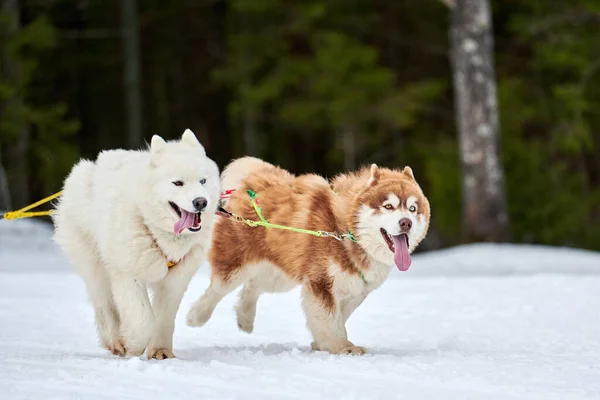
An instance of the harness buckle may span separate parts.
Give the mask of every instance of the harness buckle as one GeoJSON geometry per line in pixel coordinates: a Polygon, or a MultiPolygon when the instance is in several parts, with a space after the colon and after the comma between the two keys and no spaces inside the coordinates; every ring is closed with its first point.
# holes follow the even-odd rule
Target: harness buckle
{"type": "Polygon", "coordinates": [[[335,232],[319,231],[320,232],[322,236],[329,237],[331,237],[339,241],[342,241],[343,239],[343,238],[340,234],[335,232]]]}

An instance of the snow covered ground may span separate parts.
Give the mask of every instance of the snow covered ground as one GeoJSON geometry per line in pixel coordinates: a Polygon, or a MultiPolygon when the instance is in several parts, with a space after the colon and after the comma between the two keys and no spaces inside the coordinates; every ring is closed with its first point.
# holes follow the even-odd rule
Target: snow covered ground
{"type": "Polygon", "coordinates": [[[250,335],[238,331],[233,313],[234,295],[230,295],[218,306],[212,319],[203,329],[188,328],[183,320],[191,302],[208,286],[207,265],[195,276],[180,308],[175,335],[176,360],[119,359],[97,346],[92,310],[86,300],[83,282],[72,273],[50,239],[50,228],[31,221],[0,222],[0,399],[313,399],[600,399],[600,253],[542,247],[473,245],[415,256],[410,272],[392,271],[392,278],[368,298],[348,322],[349,339],[371,351],[364,357],[338,356],[309,352],[310,335],[305,328],[298,292],[261,297],[254,334],[250,335]]]}

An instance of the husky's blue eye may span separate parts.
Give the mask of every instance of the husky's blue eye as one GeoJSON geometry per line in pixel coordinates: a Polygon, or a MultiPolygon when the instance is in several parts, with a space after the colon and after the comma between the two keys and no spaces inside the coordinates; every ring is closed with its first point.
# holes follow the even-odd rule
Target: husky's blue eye
{"type": "Polygon", "coordinates": [[[414,205],[410,207],[409,210],[410,212],[414,212],[416,211],[416,207],[414,205]]]}
{"type": "Polygon", "coordinates": [[[200,181],[200,184],[204,185],[206,183],[206,179],[204,178],[203,177],[200,181]]]}
{"type": "Polygon", "coordinates": [[[179,187],[184,185],[185,184],[181,181],[175,181],[172,183],[176,186],[180,186],[179,187]]]}

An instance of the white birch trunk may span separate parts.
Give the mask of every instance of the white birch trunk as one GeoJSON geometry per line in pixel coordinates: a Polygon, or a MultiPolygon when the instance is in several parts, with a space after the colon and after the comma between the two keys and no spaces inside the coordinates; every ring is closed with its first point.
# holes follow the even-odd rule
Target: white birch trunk
{"type": "Polygon", "coordinates": [[[500,156],[498,124],[498,113],[493,48],[493,32],[489,0],[454,0],[451,9],[451,28],[450,32],[451,54],[451,62],[453,74],[457,125],[459,137],[463,179],[463,227],[467,240],[501,241],[506,239],[508,234],[508,220],[503,167],[500,156]]]}

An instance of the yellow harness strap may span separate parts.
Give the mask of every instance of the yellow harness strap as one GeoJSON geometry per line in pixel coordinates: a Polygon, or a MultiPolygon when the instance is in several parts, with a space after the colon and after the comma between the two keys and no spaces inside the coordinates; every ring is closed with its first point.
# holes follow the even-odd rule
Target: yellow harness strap
{"type": "Polygon", "coordinates": [[[32,212],[27,212],[30,210],[38,206],[46,203],[62,195],[62,191],[56,193],[41,200],[18,210],[14,211],[7,212],[2,215],[0,219],[11,220],[23,218],[52,215],[53,210],[46,211],[32,212]]]}
{"type": "MultiPolygon", "coordinates": [[[[46,203],[62,195],[62,191],[60,191],[39,201],[15,211],[9,211],[2,215],[0,215],[0,219],[11,220],[33,217],[42,216],[47,216],[53,214],[54,210],[43,211],[35,212],[27,212],[30,210],[38,206],[46,203]]],[[[170,269],[178,264],[175,262],[168,261],[167,265],[170,269]]]]}

